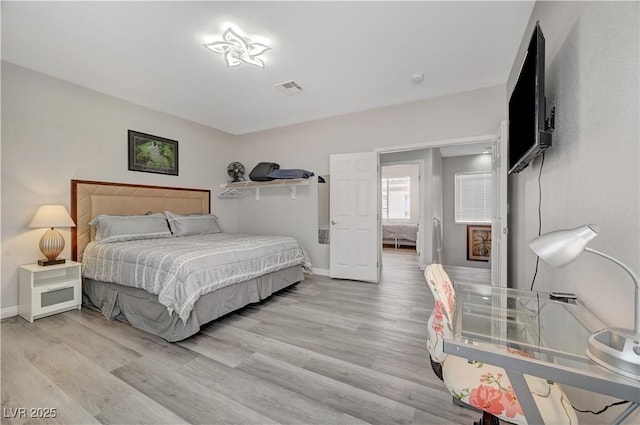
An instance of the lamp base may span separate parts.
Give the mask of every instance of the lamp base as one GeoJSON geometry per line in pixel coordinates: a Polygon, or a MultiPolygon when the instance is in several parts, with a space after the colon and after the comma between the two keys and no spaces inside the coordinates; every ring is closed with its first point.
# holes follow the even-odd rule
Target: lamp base
{"type": "Polygon", "coordinates": [[[603,367],[630,378],[640,380],[640,334],[632,330],[617,328],[612,328],[600,331],[593,334],[589,337],[587,352],[588,357],[603,367]]]}
{"type": "Polygon", "coordinates": [[[64,259],[57,259],[53,260],[41,259],[42,260],[38,260],[38,265],[43,266],[49,266],[54,265],[63,264],[67,261],[64,259]]]}

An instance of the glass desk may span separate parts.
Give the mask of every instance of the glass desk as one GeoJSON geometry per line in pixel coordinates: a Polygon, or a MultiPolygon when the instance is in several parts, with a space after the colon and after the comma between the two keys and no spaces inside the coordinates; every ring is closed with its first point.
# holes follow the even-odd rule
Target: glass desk
{"type": "Polygon", "coordinates": [[[444,352],[454,355],[504,368],[518,397],[528,422],[542,424],[543,422],[524,378],[525,374],[539,377],[555,382],[630,401],[630,406],[615,420],[616,425],[623,422],[640,404],[640,381],[617,374],[598,365],[586,356],[588,338],[593,332],[608,327],[579,301],[558,301],[543,293],[473,284],[455,283],[456,306],[453,317],[453,337],[444,340],[444,352]]]}

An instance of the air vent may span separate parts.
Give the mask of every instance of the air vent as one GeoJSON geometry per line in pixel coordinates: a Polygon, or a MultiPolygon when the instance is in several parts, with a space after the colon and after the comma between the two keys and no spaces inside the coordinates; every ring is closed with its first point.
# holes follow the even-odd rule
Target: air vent
{"type": "Polygon", "coordinates": [[[287,94],[294,94],[299,93],[303,91],[303,89],[299,84],[292,80],[290,80],[277,84],[276,83],[276,87],[284,93],[287,94]]]}

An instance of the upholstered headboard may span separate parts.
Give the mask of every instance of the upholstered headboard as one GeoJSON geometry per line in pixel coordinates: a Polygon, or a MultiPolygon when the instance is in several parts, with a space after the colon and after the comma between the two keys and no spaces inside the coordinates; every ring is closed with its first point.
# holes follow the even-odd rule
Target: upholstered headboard
{"type": "Polygon", "coordinates": [[[71,180],[71,215],[76,225],[72,230],[72,259],[78,261],[82,261],[82,255],[87,244],[94,239],[95,231],[88,223],[95,217],[101,214],[120,215],[133,215],[169,211],[181,214],[210,213],[210,190],[116,183],[79,180],[71,180]]]}

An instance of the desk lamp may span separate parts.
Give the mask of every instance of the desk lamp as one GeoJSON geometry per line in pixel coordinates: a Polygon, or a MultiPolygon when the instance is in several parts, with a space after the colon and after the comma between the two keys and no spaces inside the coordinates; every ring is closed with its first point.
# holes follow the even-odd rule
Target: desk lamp
{"type": "Polygon", "coordinates": [[[591,335],[588,341],[587,355],[594,361],[604,367],[626,376],[636,379],[640,379],[640,280],[633,270],[618,260],[606,254],[587,247],[587,243],[598,235],[599,228],[594,225],[584,225],[577,228],[553,231],[537,237],[529,242],[530,248],[541,258],[546,262],[555,267],[562,267],[572,262],[584,251],[598,255],[611,261],[624,269],[631,277],[635,285],[635,307],[634,330],[616,328],[601,330],[591,335]]]}
{"type": "Polygon", "coordinates": [[[42,253],[48,260],[38,260],[38,264],[42,266],[47,266],[66,263],[64,259],[57,259],[58,255],[63,251],[65,245],[65,241],[63,237],[55,228],[76,227],[74,223],[66,209],[63,205],[43,205],[37,211],[28,227],[33,228],[50,228],[42,237],[39,243],[39,247],[42,253]]]}

